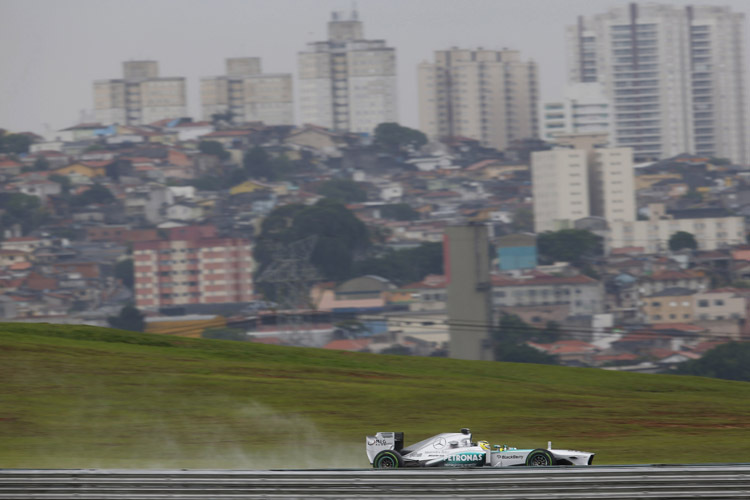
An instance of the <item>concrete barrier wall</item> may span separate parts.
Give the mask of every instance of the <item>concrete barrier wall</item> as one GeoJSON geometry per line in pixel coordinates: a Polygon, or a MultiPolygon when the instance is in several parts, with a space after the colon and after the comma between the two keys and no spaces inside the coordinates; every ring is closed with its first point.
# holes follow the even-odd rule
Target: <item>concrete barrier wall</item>
{"type": "Polygon", "coordinates": [[[293,470],[259,471],[205,470],[0,470],[0,499],[35,500],[99,499],[104,500],[222,499],[371,498],[417,498],[570,499],[607,499],[750,498],[750,464],[712,464],[708,465],[651,465],[492,469],[406,469],[390,471],[374,470],[293,470]]]}

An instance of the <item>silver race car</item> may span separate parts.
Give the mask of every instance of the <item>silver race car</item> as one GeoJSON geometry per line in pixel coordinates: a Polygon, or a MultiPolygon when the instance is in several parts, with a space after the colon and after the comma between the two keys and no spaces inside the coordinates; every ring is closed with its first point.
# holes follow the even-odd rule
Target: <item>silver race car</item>
{"type": "Polygon", "coordinates": [[[595,454],[588,452],[552,449],[550,442],[547,449],[519,449],[502,445],[491,446],[487,441],[473,442],[469,428],[463,428],[460,433],[442,433],[404,448],[404,432],[379,432],[373,436],[366,436],[366,450],[368,458],[374,468],[429,467],[486,467],[572,465],[591,465],[595,454]]]}

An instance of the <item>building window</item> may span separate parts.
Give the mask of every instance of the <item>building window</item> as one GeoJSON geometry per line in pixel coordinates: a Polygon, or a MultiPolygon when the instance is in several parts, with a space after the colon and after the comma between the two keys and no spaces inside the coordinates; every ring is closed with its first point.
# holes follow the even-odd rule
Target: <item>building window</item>
{"type": "Polygon", "coordinates": [[[709,305],[709,301],[707,300],[699,300],[698,302],[698,306],[701,307],[708,307],[709,305]]]}

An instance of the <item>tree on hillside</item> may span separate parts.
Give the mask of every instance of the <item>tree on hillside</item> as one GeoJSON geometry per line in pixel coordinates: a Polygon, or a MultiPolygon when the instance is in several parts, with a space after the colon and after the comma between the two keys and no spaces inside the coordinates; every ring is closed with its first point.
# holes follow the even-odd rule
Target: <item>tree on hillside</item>
{"type": "Polygon", "coordinates": [[[324,182],[318,186],[315,192],[327,198],[340,201],[344,203],[363,202],[367,200],[367,193],[360,183],[347,179],[333,179],[324,182]]]}
{"type": "Polygon", "coordinates": [[[9,154],[21,154],[28,153],[32,140],[30,136],[23,134],[9,134],[0,128],[0,153],[9,154]]]}
{"type": "Polygon", "coordinates": [[[322,199],[312,206],[307,206],[298,204],[284,205],[272,211],[262,224],[261,233],[257,239],[254,256],[259,265],[258,274],[262,272],[273,260],[277,245],[286,245],[310,236],[316,236],[317,240],[311,258],[311,262],[326,280],[338,281],[349,277],[355,257],[365,251],[370,245],[367,227],[358,219],[340,202],[328,199],[322,199]]]}
{"type": "Polygon", "coordinates": [[[133,259],[125,259],[116,263],[114,270],[114,274],[115,278],[120,279],[124,286],[132,289],[134,284],[134,266],[133,259]]]}
{"type": "Polygon", "coordinates": [[[681,374],[717,378],[729,380],[750,381],[750,342],[733,342],[722,344],[707,352],[699,359],[685,362],[678,366],[676,373],[681,374]]]}
{"type": "Polygon", "coordinates": [[[40,199],[34,196],[17,193],[0,193],[0,223],[0,237],[2,237],[3,231],[11,228],[16,225],[19,225],[23,234],[26,234],[42,225],[47,219],[48,215],[42,206],[40,199]]]}
{"type": "Polygon", "coordinates": [[[385,205],[380,208],[381,216],[386,219],[401,221],[408,221],[420,219],[420,214],[408,204],[404,203],[399,203],[397,204],[385,205]]]}
{"type": "Polygon", "coordinates": [[[199,143],[199,150],[204,154],[216,156],[221,160],[226,160],[230,158],[231,154],[224,148],[223,144],[217,141],[209,140],[204,140],[199,143]]]}
{"type": "Polygon", "coordinates": [[[538,251],[543,260],[550,262],[560,261],[569,262],[576,264],[580,264],[584,258],[588,257],[597,256],[602,254],[602,238],[586,230],[570,229],[565,229],[554,232],[547,232],[539,234],[537,240],[538,251]]]}
{"type": "Polygon", "coordinates": [[[145,329],[144,315],[135,306],[129,305],[122,308],[118,316],[108,317],[108,322],[111,327],[130,331],[143,332],[145,329]]]}
{"type": "Polygon", "coordinates": [[[92,204],[100,204],[105,205],[110,204],[116,201],[116,199],[109,189],[102,185],[97,183],[95,183],[87,190],[71,198],[70,202],[72,206],[80,207],[92,204]]]}
{"type": "Polygon", "coordinates": [[[496,361],[545,364],[557,364],[557,358],[528,346],[525,342],[532,341],[542,343],[554,342],[559,334],[559,325],[553,322],[549,322],[544,330],[535,328],[527,324],[519,316],[508,314],[503,314],[497,327],[492,330],[492,338],[494,356],[496,361]]]}
{"type": "Polygon", "coordinates": [[[42,157],[38,157],[34,162],[32,166],[32,171],[45,171],[49,170],[50,166],[49,162],[46,158],[42,157]]]}
{"type": "Polygon", "coordinates": [[[48,177],[48,180],[60,184],[61,188],[61,192],[63,196],[69,195],[72,183],[69,177],[65,175],[53,174],[48,177]]]}
{"type": "Polygon", "coordinates": [[[686,248],[691,249],[695,249],[699,246],[693,234],[685,231],[678,231],[671,236],[668,243],[669,249],[673,251],[677,251],[686,248]]]}
{"type": "Polygon", "coordinates": [[[528,208],[520,207],[515,213],[513,217],[513,221],[511,225],[514,231],[519,232],[534,232],[534,218],[533,211],[528,208]]]}
{"type": "Polygon", "coordinates": [[[439,242],[425,243],[416,248],[401,250],[390,250],[379,256],[354,263],[352,275],[357,276],[371,274],[380,276],[400,285],[420,281],[430,274],[443,274],[443,245],[439,242]]]}
{"type": "Polygon", "coordinates": [[[271,156],[263,147],[256,146],[246,151],[243,157],[243,167],[245,171],[250,178],[271,181],[282,179],[291,172],[295,170],[298,166],[285,155],[275,156],[271,156]]]}
{"type": "Polygon", "coordinates": [[[427,137],[421,131],[407,127],[402,126],[397,123],[390,122],[378,124],[374,132],[374,144],[386,152],[396,155],[401,153],[410,148],[419,148],[427,143],[427,137]]]}

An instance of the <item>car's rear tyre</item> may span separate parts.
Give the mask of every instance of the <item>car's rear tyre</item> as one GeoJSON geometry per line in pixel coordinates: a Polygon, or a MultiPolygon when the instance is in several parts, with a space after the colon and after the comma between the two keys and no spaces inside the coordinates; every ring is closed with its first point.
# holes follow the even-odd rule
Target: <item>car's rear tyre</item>
{"type": "Polygon", "coordinates": [[[542,449],[538,449],[533,451],[527,456],[526,463],[527,466],[548,466],[555,465],[556,463],[555,459],[551,453],[547,450],[542,449]]]}
{"type": "Polygon", "coordinates": [[[377,469],[395,469],[403,467],[403,460],[401,454],[394,450],[384,450],[377,454],[373,461],[373,467],[377,469]]]}

